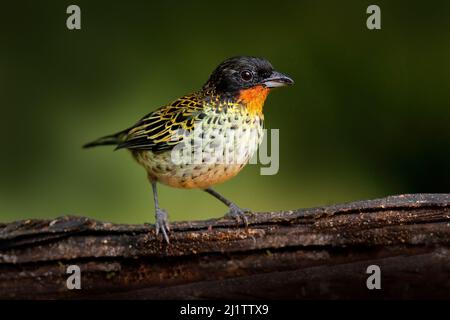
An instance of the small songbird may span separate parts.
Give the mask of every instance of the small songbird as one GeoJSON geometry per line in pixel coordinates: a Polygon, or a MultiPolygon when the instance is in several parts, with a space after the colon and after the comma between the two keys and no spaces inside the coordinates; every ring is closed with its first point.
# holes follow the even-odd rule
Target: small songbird
{"type": "Polygon", "coordinates": [[[226,59],[213,72],[201,90],[182,97],[152,112],[127,129],[114,134],[103,137],[85,145],[84,148],[105,145],[115,145],[117,149],[129,149],[133,156],[145,169],[152,186],[154,199],[156,236],[160,231],[169,243],[168,231],[170,231],[167,212],[159,206],[157,188],[158,182],[174,187],[187,189],[196,188],[201,189],[212,195],[229,207],[228,216],[247,222],[244,210],[212,189],[211,186],[225,181],[235,176],[253,156],[263,138],[263,105],[269,92],[273,88],[294,84],[291,78],[274,70],[272,66],[266,59],[248,56],[240,56],[226,59]]]}

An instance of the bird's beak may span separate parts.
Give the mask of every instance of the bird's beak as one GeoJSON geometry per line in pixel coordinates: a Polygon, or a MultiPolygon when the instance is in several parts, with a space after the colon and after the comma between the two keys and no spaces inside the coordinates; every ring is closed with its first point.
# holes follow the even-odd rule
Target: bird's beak
{"type": "Polygon", "coordinates": [[[264,79],[262,82],[263,85],[268,88],[272,88],[286,86],[295,84],[294,83],[294,81],[289,77],[279,72],[275,71],[273,71],[269,78],[264,79]]]}

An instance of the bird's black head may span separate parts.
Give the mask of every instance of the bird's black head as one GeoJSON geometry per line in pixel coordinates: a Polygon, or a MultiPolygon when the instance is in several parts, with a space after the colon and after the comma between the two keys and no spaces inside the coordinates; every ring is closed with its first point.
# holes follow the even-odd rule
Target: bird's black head
{"type": "Polygon", "coordinates": [[[240,90],[247,89],[258,86],[262,86],[267,88],[271,88],[289,85],[294,83],[292,79],[285,75],[274,70],[270,62],[263,58],[260,58],[248,56],[237,56],[226,60],[223,62],[214,70],[209,79],[203,88],[206,89],[214,89],[218,92],[232,95],[240,92],[240,90]]]}

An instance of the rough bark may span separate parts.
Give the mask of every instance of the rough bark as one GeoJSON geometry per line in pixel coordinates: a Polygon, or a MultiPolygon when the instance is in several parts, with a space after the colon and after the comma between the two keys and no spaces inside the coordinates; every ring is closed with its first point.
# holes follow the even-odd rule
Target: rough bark
{"type": "Polygon", "coordinates": [[[167,245],[160,237],[156,239],[153,225],[120,225],[96,221],[88,218],[68,216],[50,220],[27,220],[0,225],[0,298],[51,299],[55,298],[160,299],[237,298],[304,298],[308,299],[369,298],[450,298],[450,194],[413,194],[317,208],[277,212],[255,213],[249,217],[249,227],[238,226],[234,220],[216,219],[204,221],[177,222],[172,224],[171,243],[167,245]],[[74,264],[81,268],[82,290],[68,290],[66,286],[66,267],[74,264]],[[381,269],[381,290],[369,290],[366,285],[368,265],[378,265],[381,269]]]}

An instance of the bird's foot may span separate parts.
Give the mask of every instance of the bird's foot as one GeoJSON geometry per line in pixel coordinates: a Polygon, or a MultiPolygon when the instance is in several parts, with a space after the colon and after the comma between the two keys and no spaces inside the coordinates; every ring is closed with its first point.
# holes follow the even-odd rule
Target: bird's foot
{"type": "Polygon", "coordinates": [[[156,222],[155,220],[156,236],[161,232],[166,242],[169,243],[168,231],[170,233],[170,229],[168,221],[168,216],[167,212],[163,209],[159,208],[156,208],[156,212],[155,216],[156,222]]]}
{"type": "Polygon", "coordinates": [[[226,214],[226,217],[230,217],[235,219],[238,223],[242,220],[246,227],[248,226],[248,220],[246,214],[246,212],[250,213],[252,211],[248,209],[242,209],[233,203],[229,206],[230,211],[226,214]]]}

